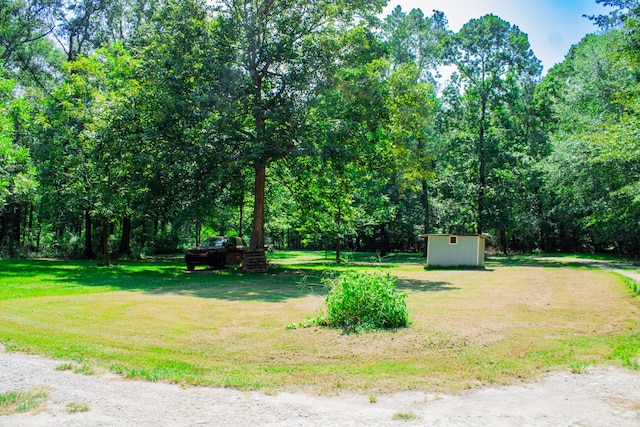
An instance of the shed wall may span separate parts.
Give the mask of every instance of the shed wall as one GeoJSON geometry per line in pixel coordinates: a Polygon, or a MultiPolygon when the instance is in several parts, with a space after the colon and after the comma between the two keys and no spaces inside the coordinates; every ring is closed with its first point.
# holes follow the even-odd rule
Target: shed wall
{"type": "Polygon", "coordinates": [[[450,239],[451,235],[429,235],[428,252],[427,265],[434,266],[475,266],[482,267],[484,264],[484,236],[464,236],[456,235],[457,240],[457,244],[450,244],[450,239]]]}

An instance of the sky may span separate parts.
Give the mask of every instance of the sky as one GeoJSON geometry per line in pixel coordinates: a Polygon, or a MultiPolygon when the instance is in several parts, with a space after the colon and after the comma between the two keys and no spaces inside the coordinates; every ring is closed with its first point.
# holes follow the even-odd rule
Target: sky
{"type": "Polygon", "coordinates": [[[583,15],[599,15],[607,13],[607,9],[593,0],[390,0],[385,11],[385,16],[399,4],[405,13],[415,8],[421,9],[426,16],[431,16],[434,9],[444,12],[448,20],[450,30],[457,31],[468,21],[491,13],[518,27],[527,34],[533,51],[544,67],[543,74],[556,64],[563,61],[571,46],[579,42],[587,34],[597,32],[598,28],[583,15]]]}

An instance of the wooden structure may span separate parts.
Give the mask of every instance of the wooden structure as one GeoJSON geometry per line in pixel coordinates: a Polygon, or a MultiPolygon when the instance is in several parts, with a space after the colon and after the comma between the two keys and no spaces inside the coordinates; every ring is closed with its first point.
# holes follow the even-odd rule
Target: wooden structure
{"type": "Polygon", "coordinates": [[[486,236],[482,235],[428,234],[427,262],[427,266],[442,267],[473,267],[484,268],[485,244],[486,236]]]}
{"type": "Polygon", "coordinates": [[[264,249],[258,249],[251,251],[245,251],[244,254],[242,269],[243,272],[252,273],[263,273],[268,271],[268,266],[266,258],[266,254],[264,249]]]}

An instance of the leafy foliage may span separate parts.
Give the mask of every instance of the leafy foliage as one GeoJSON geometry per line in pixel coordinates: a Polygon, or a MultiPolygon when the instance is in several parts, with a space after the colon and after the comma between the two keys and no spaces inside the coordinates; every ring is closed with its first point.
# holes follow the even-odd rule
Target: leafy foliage
{"type": "Polygon", "coordinates": [[[340,328],[348,332],[399,328],[409,326],[409,313],[405,302],[406,294],[396,292],[396,279],[387,272],[365,273],[350,271],[332,279],[324,279],[323,283],[331,288],[326,300],[327,309],[325,314],[316,321],[320,324],[340,328]]]}
{"type": "Polygon", "coordinates": [[[538,90],[548,97],[556,124],[552,130],[554,149],[542,165],[546,172],[545,182],[552,202],[550,212],[558,237],[557,245],[564,249],[574,250],[614,248],[627,253],[636,253],[639,249],[638,219],[640,212],[640,201],[637,196],[640,180],[639,160],[640,140],[638,133],[638,98],[637,68],[622,54],[629,39],[622,31],[615,30],[605,34],[588,36],[579,44],[573,47],[566,61],[553,69],[538,90]],[[572,241],[570,235],[579,237],[572,241]]]}
{"type": "Polygon", "coordinates": [[[526,145],[530,143],[529,135],[522,135],[524,127],[519,124],[523,119],[523,112],[518,111],[527,87],[540,73],[540,64],[530,48],[527,36],[518,28],[493,15],[487,15],[481,18],[469,21],[460,31],[447,39],[445,56],[448,63],[455,65],[460,75],[452,80],[457,90],[450,91],[459,115],[451,123],[455,137],[451,141],[451,149],[459,152],[461,157],[468,159],[465,169],[467,175],[460,178],[469,186],[470,193],[468,197],[475,220],[475,230],[459,230],[458,232],[473,232],[482,233],[488,229],[498,229],[508,227],[507,218],[512,215],[510,208],[515,198],[509,192],[519,180],[510,172],[522,169],[517,167],[527,150],[526,145]]]}
{"type": "Polygon", "coordinates": [[[202,234],[253,234],[256,248],[268,233],[280,246],[326,248],[334,243],[338,260],[342,247],[380,252],[381,257],[394,250],[421,250],[425,234],[433,232],[487,232],[490,244],[505,251],[564,250],[640,252],[640,161],[639,8],[636,0],[596,0],[614,9],[609,16],[594,18],[604,32],[588,36],[542,79],[540,66],[522,30],[492,14],[470,21],[457,32],[450,31],[441,11],[427,17],[418,8],[406,13],[398,6],[383,21],[376,18],[384,2],[379,0],[345,1],[131,0],[0,1],[0,251],[11,256],[29,254],[95,257],[94,244],[108,262],[110,251],[125,255],[174,250],[199,240],[202,234]],[[447,82],[438,74],[445,64],[457,69],[447,82]]]}

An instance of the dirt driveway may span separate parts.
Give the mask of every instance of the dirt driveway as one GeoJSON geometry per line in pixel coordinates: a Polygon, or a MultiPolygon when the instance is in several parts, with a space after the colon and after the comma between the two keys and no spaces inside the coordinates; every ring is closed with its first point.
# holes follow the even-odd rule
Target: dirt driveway
{"type": "Polygon", "coordinates": [[[420,425],[473,426],[552,426],[569,425],[592,426],[640,426],[640,372],[608,367],[589,368],[586,373],[555,372],[538,382],[495,388],[482,388],[458,395],[431,394],[420,392],[408,392],[377,396],[373,404],[366,395],[345,395],[324,397],[285,393],[276,395],[203,387],[184,387],[169,384],[127,380],[113,374],[85,375],[55,369],[61,362],[35,356],[9,352],[0,349],[0,391],[23,390],[44,386],[49,397],[40,412],[0,416],[0,426],[231,426],[416,426],[420,425]],[[67,409],[70,404],[78,406],[86,405],[89,411],[72,413],[67,409]]]}

